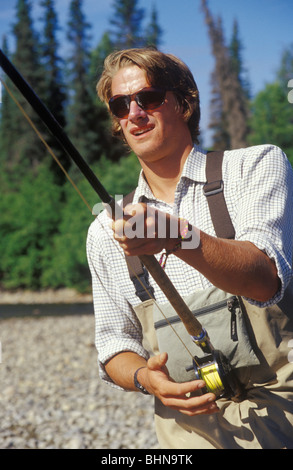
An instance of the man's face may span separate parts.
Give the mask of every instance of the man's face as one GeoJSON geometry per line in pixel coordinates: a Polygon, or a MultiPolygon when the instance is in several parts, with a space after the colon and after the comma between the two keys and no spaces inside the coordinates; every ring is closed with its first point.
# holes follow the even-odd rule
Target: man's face
{"type": "MultiPolygon", "coordinates": [[[[179,154],[183,144],[191,145],[191,137],[188,127],[183,118],[181,111],[176,109],[176,99],[172,92],[167,91],[164,103],[156,109],[148,111],[141,109],[135,101],[131,101],[128,117],[120,119],[120,124],[126,141],[141,161],[148,164],[170,156],[174,153],[179,154]]],[[[112,96],[124,94],[129,95],[151,86],[147,79],[146,74],[143,70],[136,66],[128,66],[130,67],[121,68],[114,77],[112,83],[112,96]]]]}

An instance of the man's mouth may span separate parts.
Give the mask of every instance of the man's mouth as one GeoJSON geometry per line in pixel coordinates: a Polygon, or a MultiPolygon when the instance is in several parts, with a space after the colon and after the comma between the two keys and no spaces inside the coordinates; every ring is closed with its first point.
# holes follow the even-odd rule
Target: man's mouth
{"type": "Polygon", "coordinates": [[[133,129],[131,132],[132,135],[136,136],[140,136],[149,132],[154,128],[153,126],[150,126],[146,127],[137,129],[133,129]]]}

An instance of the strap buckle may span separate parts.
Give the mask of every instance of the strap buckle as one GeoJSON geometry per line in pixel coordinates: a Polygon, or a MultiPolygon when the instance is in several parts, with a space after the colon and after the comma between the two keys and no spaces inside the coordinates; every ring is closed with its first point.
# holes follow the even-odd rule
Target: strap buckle
{"type": "Polygon", "coordinates": [[[223,180],[219,180],[210,183],[206,183],[203,188],[203,192],[206,197],[207,197],[223,192],[224,186],[223,180]]]}

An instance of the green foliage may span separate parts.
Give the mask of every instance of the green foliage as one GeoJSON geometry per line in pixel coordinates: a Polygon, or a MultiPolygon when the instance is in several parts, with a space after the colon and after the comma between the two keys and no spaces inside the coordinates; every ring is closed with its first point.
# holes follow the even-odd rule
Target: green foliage
{"type": "MultiPolygon", "coordinates": [[[[44,268],[43,283],[43,287],[48,287],[57,288],[61,286],[66,287],[74,287],[82,291],[88,289],[90,285],[90,276],[87,264],[85,247],[87,231],[92,219],[91,213],[77,193],[73,189],[69,182],[64,188],[64,194],[65,198],[63,204],[59,206],[60,219],[58,229],[52,241],[51,251],[52,257],[44,268]]],[[[79,189],[88,201],[88,197],[89,190],[87,181],[78,185],[79,189]]]]}
{"type": "Polygon", "coordinates": [[[132,152],[129,155],[121,158],[118,162],[113,165],[107,158],[103,157],[102,158],[98,166],[97,171],[98,178],[100,178],[104,186],[111,195],[125,195],[132,191],[136,186],[140,169],[140,165],[136,157],[132,152]]]}
{"type": "Polygon", "coordinates": [[[280,83],[276,82],[266,86],[255,98],[252,104],[251,132],[249,138],[251,144],[256,145],[266,143],[270,143],[277,145],[283,149],[293,164],[293,143],[292,139],[293,131],[293,106],[288,102],[287,91],[285,92],[280,83]]]}
{"type": "Polygon", "coordinates": [[[61,192],[60,187],[55,184],[53,175],[46,166],[39,166],[37,173],[29,172],[17,186],[6,190],[2,196],[0,202],[1,218],[0,222],[1,282],[5,288],[14,288],[18,287],[35,288],[44,287],[43,276],[44,268],[52,258],[52,240],[58,229],[60,217],[59,208],[61,192]]]}
{"type": "Polygon", "coordinates": [[[272,143],[282,148],[288,157],[293,166],[293,142],[292,138],[293,132],[293,106],[288,99],[288,80],[293,77],[293,57],[292,46],[283,51],[280,61],[280,66],[276,76],[276,82],[266,84],[265,88],[258,93],[251,104],[251,113],[249,143],[254,145],[266,143],[272,143]]]}

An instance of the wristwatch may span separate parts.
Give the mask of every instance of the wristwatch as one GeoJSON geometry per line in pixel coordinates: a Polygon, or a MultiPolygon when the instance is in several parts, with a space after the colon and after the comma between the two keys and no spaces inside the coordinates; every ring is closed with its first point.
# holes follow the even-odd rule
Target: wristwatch
{"type": "Polygon", "coordinates": [[[150,395],[150,394],[139,382],[137,378],[137,375],[140,369],[147,367],[145,366],[144,366],[137,369],[134,375],[134,384],[137,389],[142,393],[146,395],[150,395]]]}

